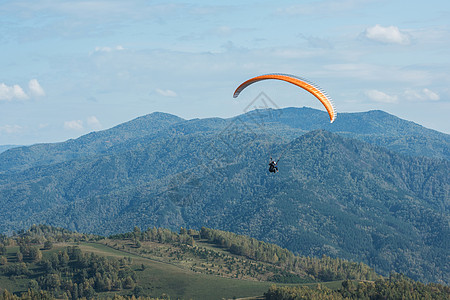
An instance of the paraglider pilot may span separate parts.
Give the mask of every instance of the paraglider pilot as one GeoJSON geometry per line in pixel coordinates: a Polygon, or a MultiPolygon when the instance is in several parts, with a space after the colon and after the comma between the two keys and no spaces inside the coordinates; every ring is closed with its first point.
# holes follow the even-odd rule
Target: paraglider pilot
{"type": "Polygon", "coordinates": [[[277,162],[275,162],[271,157],[269,165],[269,172],[273,172],[274,173],[278,172],[278,169],[277,162]]]}

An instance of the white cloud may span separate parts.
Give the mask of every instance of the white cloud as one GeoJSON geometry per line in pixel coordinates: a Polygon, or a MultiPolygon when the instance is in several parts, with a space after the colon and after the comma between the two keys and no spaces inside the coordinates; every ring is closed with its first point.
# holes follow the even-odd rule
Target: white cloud
{"type": "Polygon", "coordinates": [[[427,88],[425,88],[421,90],[415,90],[409,89],[404,92],[404,95],[407,100],[414,101],[436,101],[440,100],[440,96],[436,93],[432,91],[427,88]]]}
{"type": "Polygon", "coordinates": [[[33,79],[29,81],[29,90],[31,95],[35,97],[38,97],[46,95],[44,90],[36,79],[33,79]]]}
{"type": "Polygon", "coordinates": [[[86,129],[93,130],[98,130],[102,128],[101,122],[100,122],[96,116],[89,116],[86,120],[86,122],[83,122],[83,120],[77,120],[65,121],[64,124],[64,129],[69,130],[81,131],[86,129]],[[86,123],[86,127],[85,129],[85,125],[86,123]]]}
{"type": "Polygon", "coordinates": [[[377,102],[386,103],[397,103],[398,101],[398,96],[393,95],[389,95],[383,92],[376,90],[369,90],[365,92],[366,96],[370,98],[372,100],[377,102]]]}
{"type": "Polygon", "coordinates": [[[166,97],[177,97],[177,93],[171,90],[167,89],[168,90],[156,89],[156,92],[160,95],[166,97]]]}
{"type": "Polygon", "coordinates": [[[3,125],[5,126],[0,126],[0,133],[3,132],[9,134],[17,133],[21,131],[22,129],[22,127],[18,125],[3,125]]]}
{"type": "Polygon", "coordinates": [[[29,81],[28,87],[30,92],[27,95],[20,85],[16,84],[12,86],[9,86],[3,83],[0,84],[0,101],[3,100],[9,101],[14,100],[23,100],[28,99],[31,97],[35,97],[44,96],[45,92],[39,83],[37,79],[33,79],[29,81]]]}
{"type": "Polygon", "coordinates": [[[440,96],[436,93],[427,88],[420,90],[408,89],[399,95],[390,95],[385,93],[378,90],[369,90],[365,92],[366,96],[372,100],[377,102],[386,103],[396,103],[400,100],[398,99],[419,102],[432,101],[436,101],[440,100],[440,96]]]}
{"type": "Polygon", "coordinates": [[[410,39],[408,34],[401,32],[398,27],[392,26],[384,27],[378,24],[374,26],[367,28],[364,33],[365,37],[371,40],[388,44],[395,44],[406,45],[410,43],[410,39]]]}
{"type": "Polygon", "coordinates": [[[83,122],[82,120],[73,120],[71,121],[65,121],[64,124],[64,128],[70,130],[82,130],[84,129],[83,122]]]}
{"type": "Polygon", "coordinates": [[[0,101],[5,100],[10,101],[14,99],[25,100],[23,99],[28,99],[29,97],[23,90],[19,85],[7,86],[6,84],[2,83],[0,85],[0,101]]]}
{"type": "Polygon", "coordinates": [[[95,130],[98,130],[102,128],[102,126],[99,120],[95,116],[91,116],[87,118],[87,125],[91,128],[95,130]]]}
{"type": "Polygon", "coordinates": [[[95,52],[104,52],[121,51],[126,49],[123,46],[119,45],[118,46],[112,47],[100,47],[98,46],[95,48],[95,52]]]}

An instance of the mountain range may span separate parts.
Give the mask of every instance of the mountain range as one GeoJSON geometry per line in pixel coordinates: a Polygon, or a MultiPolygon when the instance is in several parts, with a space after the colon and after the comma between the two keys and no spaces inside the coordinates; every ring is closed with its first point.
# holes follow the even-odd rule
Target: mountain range
{"type": "Polygon", "coordinates": [[[177,229],[181,227],[198,228],[205,226],[246,235],[279,245],[301,255],[338,257],[367,263],[379,273],[402,272],[416,280],[449,283],[450,267],[448,260],[450,256],[449,196],[450,190],[450,136],[401,119],[381,111],[340,114],[334,124],[327,124],[325,112],[308,108],[288,108],[279,110],[257,110],[228,119],[214,118],[186,120],[169,114],[153,113],[104,131],[90,133],[77,139],[55,144],[41,144],[10,149],[0,154],[0,232],[8,233],[29,227],[33,223],[43,223],[88,233],[109,234],[131,230],[135,225],[144,228],[155,226],[177,229]],[[273,174],[266,172],[270,156],[279,161],[280,172],[273,174]]]}

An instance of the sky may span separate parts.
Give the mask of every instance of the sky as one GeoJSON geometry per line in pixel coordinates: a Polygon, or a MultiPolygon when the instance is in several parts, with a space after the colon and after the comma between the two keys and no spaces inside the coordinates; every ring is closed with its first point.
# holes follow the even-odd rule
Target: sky
{"type": "Polygon", "coordinates": [[[57,0],[0,0],[0,145],[25,145],[63,141],[95,131],[103,130],[156,111],[173,114],[187,119],[213,117],[227,118],[241,114],[261,92],[265,93],[277,107],[310,107],[325,110],[311,94],[292,85],[276,81],[265,81],[249,86],[236,100],[231,96],[238,85],[251,77],[269,73],[286,73],[304,77],[321,86],[333,99],[338,113],[381,110],[432,129],[450,134],[450,1],[346,0],[266,1],[199,1],[81,0],[75,1],[57,0]]]}

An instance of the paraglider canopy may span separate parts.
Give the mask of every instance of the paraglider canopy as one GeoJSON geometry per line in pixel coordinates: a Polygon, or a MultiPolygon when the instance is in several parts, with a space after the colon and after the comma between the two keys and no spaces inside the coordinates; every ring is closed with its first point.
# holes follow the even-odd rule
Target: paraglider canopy
{"type": "Polygon", "coordinates": [[[272,79],[285,81],[295,85],[304,89],[309,92],[317,98],[324,106],[328,113],[330,118],[330,122],[333,123],[337,116],[337,113],[331,98],[321,88],[312,82],[306,79],[292,75],[286,74],[276,73],[268,74],[257,76],[246,81],[241,84],[235,91],[233,96],[234,98],[238,97],[241,92],[248,86],[254,83],[264,80],[272,79]]]}

